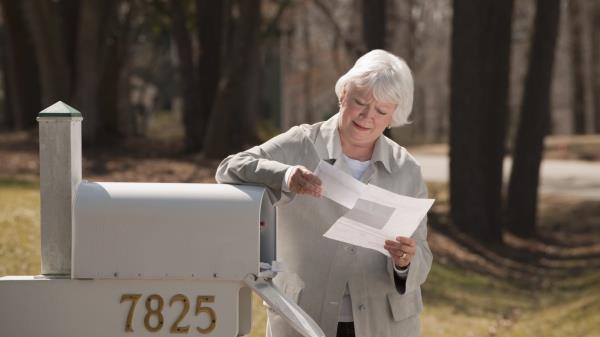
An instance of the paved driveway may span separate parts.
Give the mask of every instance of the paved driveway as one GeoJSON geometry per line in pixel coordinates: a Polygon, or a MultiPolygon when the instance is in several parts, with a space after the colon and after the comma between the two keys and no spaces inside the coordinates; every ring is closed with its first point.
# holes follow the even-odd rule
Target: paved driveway
{"type": "MultiPolygon", "coordinates": [[[[542,164],[541,173],[541,193],[556,194],[581,197],[600,200],[600,163],[596,162],[591,162],[568,160],[544,160],[542,164]]],[[[414,155],[421,165],[424,177],[427,181],[440,182],[447,182],[449,175],[449,157],[442,155],[421,154],[417,153],[412,155],[414,155]]],[[[505,183],[508,181],[512,160],[508,157],[504,162],[504,169],[505,183]]]]}

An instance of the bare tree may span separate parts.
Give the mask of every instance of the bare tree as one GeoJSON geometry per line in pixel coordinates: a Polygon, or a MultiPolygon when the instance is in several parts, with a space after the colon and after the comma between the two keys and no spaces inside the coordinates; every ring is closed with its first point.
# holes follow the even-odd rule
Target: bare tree
{"type": "MultiPolygon", "coordinates": [[[[111,59],[114,55],[110,46],[114,41],[109,26],[119,15],[119,9],[124,0],[91,0],[87,1],[67,0],[47,1],[23,1],[34,43],[34,51],[40,71],[40,79],[42,90],[42,104],[46,106],[60,100],[66,101],[83,111],[85,121],[83,125],[83,139],[88,144],[95,144],[99,142],[114,142],[113,138],[107,136],[105,126],[115,122],[112,113],[100,113],[103,108],[114,108],[116,105],[106,103],[102,87],[116,87],[122,67],[115,67],[115,63],[111,59]],[[106,71],[116,71],[115,76],[107,76],[106,71]]],[[[119,95],[119,90],[111,91],[111,95],[119,95]]],[[[108,100],[116,101],[116,97],[112,97],[108,100]]]]}
{"type": "MultiPolygon", "coordinates": [[[[386,40],[386,0],[362,0],[362,33],[364,42],[368,51],[376,49],[386,49],[385,39],[386,40]]],[[[389,129],[385,129],[384,133],[386,136],[391,137],[391,133],[389,129]]]]}
{"type": "Polygon", "coordinates": [[[331,26],[334,31],[336,38],[338,38],[344,46],[347,51],[355,58],[365,53],[365,50],[358,45],[350,36],[344,32],[342,28],[335,18],[332,10],[327,6],[323,0],[314,0],[314,4],[327,19],[331,26]]]}
{"type": "Polygon", "coordinates": [[[312,73],[314,65],[313,58],[313,53],[311,41],[311,26],[309,20],[310,12],[309,14],[310,8],[308,2],[304,4],[302,11],[302,38],[304,53],[304,67],[303,90],[305,112],[304,113],[306,121],[313,123],[317,121],[316,112],[313,106],[312,80],[312,73]]]}
{"type": "Polygon", "coordinates": [[[219,80],[220,80],[223,54],[223,42],[225,19],[231,5],[230,1],[196,0],[197,32],[200,46],[197,74],[199,91],[197,94],[199,98],[199,109],[197,123],[195,133],[195,142],[198,149],[204,146],[203,142],[205,137],[209,119],[214,107],[215,100],[217,95],[219,80]]]}
{"type": "Polygon", "coordinates": [[[123,77],[126,72],[125,68],[130,54],[130,48],[139,32],[134,25],[134,15],[140,15],[141,6],[146,5],[139,1],[135,1],[121,2],[116,10],[117,15],[106,18],[107,22],[106,33],[107,38],[105,50],[99,89],[101,99],[99,103],[101,114],[100,137],[104,139],[117,140],[133,134],[133,129],[131,123],[131,111],[126,107],[130,105],[121,106],[123,98],[129,100],[127,80],[123,86],[123,77]]]}
{"type": "Polygon", "coordinates": [[[585,87],[582,36],[582,16],[580,8],[580,4],[578,0],[568,0],[568,7],[571,49],[572,82],[573,118],[574,132],[577,134],[585,134],[586,115],[585,106],[585,87]]]}
{"type": "Polygon", "coordinates": [[[363,27],[362,34],[368,51],[375,49],[385,49],[386,25],[386,0],[362,0],[362,21],[363,27]]]}
{"type": "Polygon", "coordinates": [[[185,133],[185,143],[187,152],[196,152],[202,150],[209,118],[212,111],[219,81],[221,74],[221,66],[220,61],[223,56],[222,48],[225,7],[226,1],[219,1],[197,0],[195,11],[195,24],[196,35],[188,28],[190,8],[186,8],[187,1],[179,0],[168,1],[171,20],[172,32],[177,49],[177,53],[179,64],[179,73],[182,81],[183,91],[183,122],[185,133]],[[195,50],[194,45],[198,45],[198,50],[195,50]]]}
{"type": "Polygon", "coordinates": [[[260,40],[261,0],[248,0],[239,3],[239,17],[235,25],[234,43],[230,57],[224,74],[211,116],[205,140],[204,153],[209,158],[221,158],[230,153],[254,143],[258,140],[256,130],[258,111],[260,80],[260,40]]]}
{"type": "Polygon", "coordinates": [[[544,137],[547,131],[550,117],[550,93],[552,78],[555,49],[558,32],[560,12],[560,0],[537,0],[537,9],[529,58],[529,63],[521,107],[520,118],[513,158],[513,165],[509,185],[507,211],[507,230],[522,237],[531,237],[535,235],[536,229],[537,200],[539,180],[539,171],[543,150],[544,137]]]}
{"type": "Polygon", "coordinates": [[[110,16],[116,14],[116,0],[81,1],[78,25],[79,31],[76,42],[78,50],[77,61],[74,67],[76,76],[74,81],[77,85],[72,88],[75,103],[85,114],[86,121],[82,126],[84,139],[91,143],[96,143],[99,139],[106,140],[98,137],[102,124],[102,117],[100,113],[101,102],[100,91],[100,84],[106,57],[105,52],[106,40],[101,37],[106,37],[106,24],[110,16]]]}
{"type": "MultiPolygon", "coordinates": [[[[72,82],[74,71],[72,65],[69,61],[76,56],[69,55],[69,53],[76,53],[77,49],[68,49],[67,44],[66,37],[62,29],[61,12],[65,2],[38,1],[27,1],[23,3],[25,7],[35,47],[34,52],[39,66],[42,91],[42,105],[47,106],[59,100],[63,100],[70,101],[71,95],[72,82]]],[[[77,26],[77,21],[69,23],[77,26]]],[[[72,19],[74,15],[69,15],[68,18],[72,19]]]]}
{"type": "Polygon", "coordinates": [[[592,92],[594,111],[594,127],[595,133],[600,133],[600,3],[596,2],[595,1],[592,7],[591,18],[591,32],[590,36],[591,40],[590,42],[591,48],[591,64],[592,92]]]}
{"type": "Polygon", "coordinates": [[[221,60],[223,56],[222,46],[223,42],[223,27],[225,23],[225,7],[230,5],[229,1],[196,0],[195,17],[194,23],[196,34],[188,28],[190,8],[185,7],[189,3],[181,0],[170,0],[169,5],[172,31],[175,42],[179,64],[179,74],[181,78],[183,93],[183,124],[185,132],[185,143],[187,152],[195,152],[203,149],[208,120],[213,108],[214,102],[221,73],[221,60]]]}
{"type": "Polygon", "coordinates": [[[187,24],[186,10],[183,1],[179,0],[173,0],[168,2],[170,7],[172,33],[177,50],[178,62],[178,68],[182,84],[183,108],[183,122],[185,134],[185,142],[187,151],[195,151],[200,149],[202,141],[195,136],[202,132],[198,129],[204,127],[197,123],[198,117],[201,113],[198,92],[199,94],[198,75],[194,62],[194,54],[192,37],[188,29],[187,24]]]}
{"type": "Polygon", "coordinates": [[[501,202],[502,166],[505,149],[505,138],[507,119],[507,106],[511,24],[513,1],[473,0],[454,0],[453,5],[454,12],[452,32],[451,73],[450,160],[450,196],[452,221],[459,229],[476,238],[488,242],[498,242],[502,241],[501,230],[501,202]]]}
{"type": "Polygon", "coordinates": [[[5,86],[6,112],[9,128],[19,130],[35,126],[35,117],[41,109],[40,90],[38,83],[38,69],[36,60],[31,52],[32,48],[31,34],[28,29],[23,11],[23,4],[17,1],[1,0],[1,4],[6,37],[5,46],[2,51],[3,55],[5,86]]]}

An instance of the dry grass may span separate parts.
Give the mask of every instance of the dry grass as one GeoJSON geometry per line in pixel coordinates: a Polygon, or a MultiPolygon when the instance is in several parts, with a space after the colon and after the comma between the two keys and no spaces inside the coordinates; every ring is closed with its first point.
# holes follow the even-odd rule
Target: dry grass
{"type": "Polygon", "coordinates": [[[18,182],[0,181],[0,275],[34,275],[40,273],[40,244],[39,209],[39,191],[36,184],[25,182],[18,182]]]}

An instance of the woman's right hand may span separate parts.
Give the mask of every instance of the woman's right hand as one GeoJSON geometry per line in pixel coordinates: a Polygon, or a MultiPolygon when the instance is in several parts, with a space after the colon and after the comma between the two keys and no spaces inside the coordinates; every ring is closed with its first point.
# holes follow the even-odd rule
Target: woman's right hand
{"type": "Polygon", "coordinates": [[[320,197],[322,189],[321,188],[321,180],[314,173],[303,166],[294,166],[287,182],[290,191],[300,194],[311,195],[315,197],[320,197]]]}

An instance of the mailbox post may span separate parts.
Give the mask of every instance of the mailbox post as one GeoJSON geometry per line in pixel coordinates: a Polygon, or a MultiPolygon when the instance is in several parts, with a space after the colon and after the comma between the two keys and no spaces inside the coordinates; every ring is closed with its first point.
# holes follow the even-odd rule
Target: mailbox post
{"type": "Polygon", "coordinates": [[[41,270],[43,275],[69,277],[71,268],[71,230],[73,223],[73,207],[75,200],[75,192],[81,180],[82,171],[81,162],[81,125],[82,117],[79,111],[59,101],[41,112],[37,119],[39,124],[40,168],[41,222],[41,270]]]}
{"type": "Polygon", "coordinates": [[[81,181],[81,114],[61,101],[40,113],[40,180],[42,216],[42,276],[9,276],[0,278],[0,337],[42,337],[162,336],[191,335],[213,337],[232,337],[247,335],[251,329],[251,290],[260,296],[301,334],[307,337],[324,337],[322,330],[298,305],[281,294],[270,281],[277,271],[275,244],[275,212],[263,187],[208,184],[100,183],[81,181]]]}

